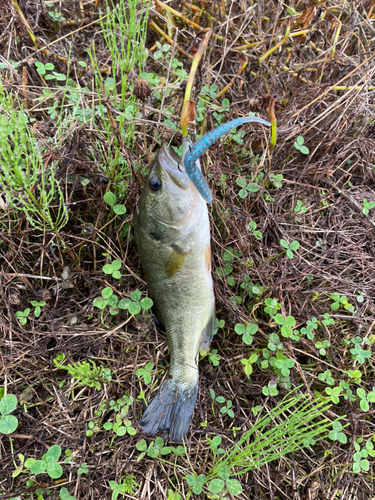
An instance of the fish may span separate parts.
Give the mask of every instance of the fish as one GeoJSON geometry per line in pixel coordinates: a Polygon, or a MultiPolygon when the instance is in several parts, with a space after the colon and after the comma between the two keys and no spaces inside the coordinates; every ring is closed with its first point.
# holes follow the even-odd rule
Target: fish
{"type": "Polygon", "coordinates": [[[134,215],[134,232],[138,251],[148,287],[148,293],[154,304],[154,312],[166,331],[170,355],[170,363],[168,375],[142,416],[140,424],[142,431],[149,435],[160,433],[166,442],[181,442],[189,429],[198,393],[199,371],[198,365],[200,352],[207,354],[213,337],[215,321],[215,301],[211,271],[211,243],[209,218],[207,206],[213,197],[201,172],[199,157],[220,137],[237,126],[250,120],[270,125],[262,119],[254,117],[244,117],[229,122],[208,133],[192,146],[183,138],[183,159],[179,156],[164,142],[151,164],[149,174],[138,201],[134,215]]]}
{"type": "Polygon", "coordinates": [[[144,188],[138,201],[134,219],[135,237],[141,262],[145,273],[149,296],[153,300],[156,316],[166,331],[170,354],[169,372],[165,381],[145,411],[140,423],[142,430],[149,435],[161,433],[166,441],[181,442],[189,428],[197,397],[199,373],[198,366],[199,353],[201,349],[207,352],[213,336],[215,317],[215,301],[211,271],[211,257],[210,228],[207,204],[199,193],[184,169],[181,158],[164,143],[151,164],[150,171],[144,188]]]}

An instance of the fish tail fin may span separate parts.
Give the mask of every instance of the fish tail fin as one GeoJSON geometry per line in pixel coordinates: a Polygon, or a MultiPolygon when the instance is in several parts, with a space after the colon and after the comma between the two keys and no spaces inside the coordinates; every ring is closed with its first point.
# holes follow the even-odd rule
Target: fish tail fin
{"type": "Polygon", "coordinates": [[[153,435],[159,432],[167,435],[167,441],[181,442],[188,430],[195,405],[198,389],[198,384],[189,385],[185,383],[178,383],[171,378],[162,385],[157,394],[153,399],[144,413],[140,423],[142,429],[146,434],[153,435]]]}

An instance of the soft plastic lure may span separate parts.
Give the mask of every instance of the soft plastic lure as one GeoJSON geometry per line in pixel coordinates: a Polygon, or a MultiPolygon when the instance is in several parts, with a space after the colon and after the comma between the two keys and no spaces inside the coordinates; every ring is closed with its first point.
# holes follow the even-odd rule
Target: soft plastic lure
{"type": "Polygon", "coordinates": [[[254,116],[235,119],[221,125],[205,135],[193,145],[189,147],[189,150],[186,154],[183,159],[184,166],[187,173],[198,191],[208,204],[212,202],[212,194],[206,181],[196,162],[205,151],[221,137],[242,124],[252,122],[260,123],[271,127],[271,124],[265,120],[254,116]]]}

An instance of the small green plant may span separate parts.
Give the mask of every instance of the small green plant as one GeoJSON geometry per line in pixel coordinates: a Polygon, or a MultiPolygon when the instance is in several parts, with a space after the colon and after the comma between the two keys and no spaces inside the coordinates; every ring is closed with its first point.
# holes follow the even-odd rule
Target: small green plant
{"type": "Polygon", "coordinates": [[[369,469],[369,463],[368,456],[375,457],[375,452],[373,443],[370,440],[366,441],[365,446],[361,448],[361,446],[358,440],[354,441],[354,447],[356,451],[353,455],[353,472],[358,473],[362,470],[368,473],[369,469]]]}
{"type": "Polygon", "coordinates": [[[34,314],[37,319],[40,316],[41,312],[41,308],[45,306],[46,304],[46,302],[44,301],[29,301],[32,306],[35,307],[34,314]]]}
{"type": "Polygon", "coordinates": [[[369,339],[366,338],[362,340],[362,338],[358,336],[353,339],[350,341],[354,344],[354,348],[350,349],[351,355],[352,355],[352,359],[357,361],[360,364],[364,364],[366,360],[366,359],[370,358],[371,354],[371,351],[362,349],[361,344],[363,342],[367,344],[371,344],[370,343],[369,339]]]}
{"type": "Polygon", "coordinates": [[[319,341],[315,343],[315,347],[319,350],[320,355],[325,356],[326,356],[327,353],[326,348],[327,350],[330,346],[330,342],[327,340],[323,340],[325,341],[319,341]]]}
{"type": "Polygon", "coordinates": [[[326,387],[325,390],[326,394],[330,397],[331,401],[335,404],[338,404],[339,402],[339,397],[341,394],[341,389],[340,387],[336,387],[332,388],[330,387],[326,387]]]}
{"type": "MultiPolygon", "coordinates": [[[[60,493],[60,499],[63,500],[76,500],[76,498],[70,495],[67,489],[68,488],[62,487],[60,490],[59,495],[60,493]]],[[[39,496],[38,499],[36,500],[39,500],[39,496]]],[[[42,498],[44,498],[43,496],[42,498]]]]}
{"type": "Polygon", "coordinates": [[[292,259],[294,255],[293,252],[299,249],[300,245],[298,241],[292,241],[289,245],[286,240],[282,239],[280,241],[281,246],[285,248],[286,250],[287,255],[289,259],[292,259]]]}
{"type": "Polygon", "coordinates": [[[23,311],[17,311],[15,314],[20,324],[20,325],[24,326],[27,322],[28,314],[29,316],[31,309],[29,308],[27,308],[23,311]]]}
{"type": "Polygon", "coordinates": [[[297,200],[297,203],[295,208],[294,209],[295,212],[298,213],[303,212],[301,213],[306,213],[307,211],[307,207],[303,205],[303,204],[301,200],[297,200]]]}
{"type": "Polygon", "coordinates": [[[255,221],[250,221],[248,225],[248,229],[249,231],[256,239],[261,240],[262,238],[262,234],[261,232],[257,230],[257,225],[255,221]]]}
{"type": "Polygon", "coordinates": [[[375,206],[375,201],[371,201],[369,202],[365,200],[363,200],[363,205],[364,207],[362,211],[363,214],[368,215],[370,210],[374,208],[375,206]]]}
{"type": "Polygon", "coordinates": [[[87,463],[85,462],[83,462],[79,468],[77,472],[78,475],[86,474],[89,473],[89,468],[88,470],[87,463]]]}
{"type": "Polygon", "coordinates": [[[164,445],[164,441],[161,437],[157,437],[155,441],[153,441],[148,445],[144,438],[136,443],[136,449],[141,452],[137,459],[137,463],[146,455],[151,458],[157,458],[161,455],[166,455],[172,453],[172,447],[169,446],[165,447],[164,445]]]}
{"type": "Polygon", "coordinates": [[[152,379],[151,373],[150,373],[154,368],[154,363],[152,362],[147,362],[144,368],[138,368],[136,371],[136,375],[142,379],[143,377],[143,379],[146,384],[150,384],[152,379]]]}
{"type": "Polygon", "coordinates": [[[116,259],[117,260],[114,260],[110,263],[103,266],[103,269],[102,269],[104,273],[112,276],[112,277],[116,279],[120,279],[121,275],[120,270],[122,265],[120,260],[116,259]]]}
{"type": "Polygon", "coordinates": [[[329,433],[328,437],[333,441],[338,441],[343,444],[347,444],[347,437],[344,432],[342,432],[343,428],[342,424],[338,421],[333,421],[332,426],[333,430],[329,433]]]}
{"type": "Polygon", "coordinates": [[[182,499],[181,495],[177,492],[170,489],[168,489],[168,499],[166,500],[180,500],[182,499]]]}
{"type": "Polygon", "coordinates": [[[267,298],[266,298],[264,302],[265,304],[264,312],[269,315],[273,318],[277,312],[277,311],[281,309],[281,305],[278,303],[277,299],[267,298]]]}
{"type": "Polygon", "coordinates": [[[120,494],[124,495],[125,494],[134,495],[136,490],[139,486],[134,475],[129,473],[125,473],[117,484],[114,480],[109,481],[109,485],[112,490],[112,500],[116,500],[120,494]]]}
{"type": "Polygon", "coordinates": [[[217,350],[211,350],[208,355],[209,362],[214,366],[218,366],[221,358],[221,356],[219,355],[217,350]]]}
{"type": "Polygon", "coordinates": [[[212,407],[213,414],[215,415],[213,404],[215,400],[218,404],[223,404],[223,405],[220,409],[220,413],[223,415],[227,414],[230,418],[234,418],[234,413],[232,409],[232,402],[231,400],[227,400],[222,396],[215,396],[215,392],[211,389],[210,390],[210,394],[213,400],[212,407]]]}
{"type": "Polygon", "coordinates": [[[137,289],[131,293],[130,298],[123,299],[119,301],[118,297],[113,292],[112,287],[107,287],[102,290],[101,295],[103,296],[94,298],[93,305],[101,310],[102,310],[101,318],[103,323],[103,314],[106,307],[109,306],[109,313],[112,315],[116,315],[119,313],[119,309],[126,310],[132,315],[136,315],[140,313],[142,309],[145,311],[151,308],[153,304],[153,301],[147,297],[141,300],[141,292],[137,289]]]}
{"type": "Polygon", "coordinates": [[[281,174],[275,174],[271,173],[270,172],[269,177],[273,184],[275,188],[281,188],[282,186],[283,175],[281,174]]]}
{"type": "Polygon", "coordinates": [[[332,374],[330,370],[326,370],[325,372],[319,374],[318,376],[319,380],[328,384],[328,385],[332,385],[334,384],[334,380],[332,376],[332,374]]]}
{"type": "Polygon", "coordinates": [[[322,321],[323,325],[327,326],[332,325],[335,323],[334,319],[330,317],[329,313],[324,313],[323,315],[324,319],[322,321]]]}
{"type": "Polygon", "coordinates": [[[110,191],[107,191],[103,197],[103,199],[107,205],[109,205],[113,211],[116,215],[122,215],[126,213],[126,208],[124,205],[120,204],[116,204],[116,198],[115,194],[110,191]]]}
{"type": "Polygon", "coordinates": [[[65,360],[65,355],[61,352],[53,361],[57,368],[67,370],[72,377],[78,381],[79,385],[83,385],[89,387],[94,387],[98,390],[100,390],[102,385],[112,381],[112,374],[110,369],[102,366],[98,366],[89,358],[89,362],[85,361],[76,363],[76,364],[64,366],[59,362],[65,360]]]}
{"type": "Polygon", "coordinates": [[[61,453],[61,447],[58,445],[53,445],[48,449],[47,453],[43,455],[42,460],[29,459],[29,464],[30,472],[36,475],[46,472],[53,479],[57,479],[61,477],[63,473],[63,470],[60,464],[57,463],[59,460],[61,453]]]}
{"type": "Polygon", "coordinates": [[[119,436],[123,436],[127,433],[131,436],[137,435],[136,434],[136,429],[131,425],[131,421],[129,420],[123,420],[123,416],[119,413],[117,413],[115,419],[115,423],[109,422],[104,423],[103,428],[106,430],[113,430],[113,432],[119,436]]]}
{"type": "Polygon", "coordinates": [[[257,185],[253,183],[249,183],[244,179],[240,177],[236,180],[236,184],[241,188],[238,194],[238,195],[241,199],[245,199],[250,193],[255,193],[259,191],[260,187],[257,185]]]}
{"type": "Polygon", "coordinates": [[[219,331],[217,330],[221,329],[223,330],[225,326],[225,321],[223,320],[219,320],[219,319],[215,317],[214,334],[214,335],[219,331]]]}
{"type": "Polygon", "coordinates": [[[23,213],[31,225],[39,231],[53,231],[61,241],[59,231],[68,221],[67,207],[55,173],[57,167],[56,162],[43,160],[41,147],[29,129],[29,118],[25,110],[19,108],[12,98],[0,84],[0,107],[3,111],[0,117],[0,188],[6,196],[7,204],[17,213],[23,213]]]}
{"type": "Polygon", "coordinates": [[[308,153],[309,155],[309,150],[304,144],[304,139],[302,136],[298,136],[295,142],[294,143],[294,147],[303,154],[307,155],[308,153]]]}
{"type": "Polygon", "coordinates": [[[374,403],[375,401],[375,387],[373,387],[372,391],[366,394],[365,390],[361,388],[357,388],[357,395],[359,396],[360,400],[360,407],[363,412],[368,412],[370,407],[369,408],[369,403],[374,403]]]}
{"type": "Polygon", "coordinates": [[[16,430],[18,425],[18,421],[16,417],[10,414],[16,409],[17,405],[17,399],[15,395],[11,394],[7,394],[2,397],[0,401],[0,412],[1,416],[0,421],[0,434],[12,434],[16,430]]]}
{"type": "Polygon", "coordinates": [[[241,324],[236,324],[234,329],[236,333],[242,337],[243,342],[247,345],[251,345],[253,341],[253,335],[258,331],[258,327],[255,323],[251,323],[247,325],[241,324]]]}
{"type": "Polygon", "coordinates": [[[153,300],[148,297],[146,297],[141,300],[141,293],[139,290],[135,290],[130,294],[130,298],[121,300],[118,307],[124,309],[128,310],[129,314],[134,315],[140,314],[141,310],[148,311],[153,305],[153,300]]]}
{"type": "Polygon", "coordinates": [[[278,395],[277,384],[276,382],[272,382],[270,381],[267,386],[266,388],[265,385],[262,389],[262,394],[266,396],[276,396],[278,395]]]}
{"type": "Polygon", "coordinates": [[[330,296],[330,297],[333,302],[330,306],[333,311],[336,311],[343,307],[350,312],[353,313],[355,312],[355,309],[353,305],[349,303],[346,297],[347,296],[340,296],[340,294],[336,293],[331,295],[330,296]]]}
{"type": "Polygon", "coordinates": [[[294,317],[292,316],[286,316],[285,318],[279,313],[274,316],[274,318],[275,322],[279,325],[281,326],[281,332],[282,336],[287,338],[293,336],[293,331],[292,327],[296,326],[296,321],[294,317]]]}
{"type": "Polygon", "coordinates": [[[244,366],[244,371],[247,377],[248,376],[249,377],[252,373],[253,372],[253,368],[252,366],[258,359],[258,355],[255,353],[254,353],[247,359],[243,358],[242,360],[241,358],[241,362],[244,366]]]}

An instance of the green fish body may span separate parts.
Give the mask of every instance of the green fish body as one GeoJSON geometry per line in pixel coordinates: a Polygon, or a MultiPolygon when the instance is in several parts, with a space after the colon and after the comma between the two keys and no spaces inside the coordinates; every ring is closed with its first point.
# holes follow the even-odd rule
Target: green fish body
{"type": "Polygon", "coordinates": [[[170,366],[167,378],[146,410],[141,421],[141,428],[145,433],[153,435],[160,431],[168,441],[180,442],[188,431],[195,404],[198,388],[198,362],[200,349],[208,350],[213,335],[215,312],[215,303],[211,273],[211,260],[210,231],[207,204],[198,192],[182,165],[182,160],[164,143],[152,163],[146,184],[138,201],[135,217],[135,234],[138,250],[148,286],[148,293],[154,303],[154,309],[167,334],[170,354],[170,366]]]}

